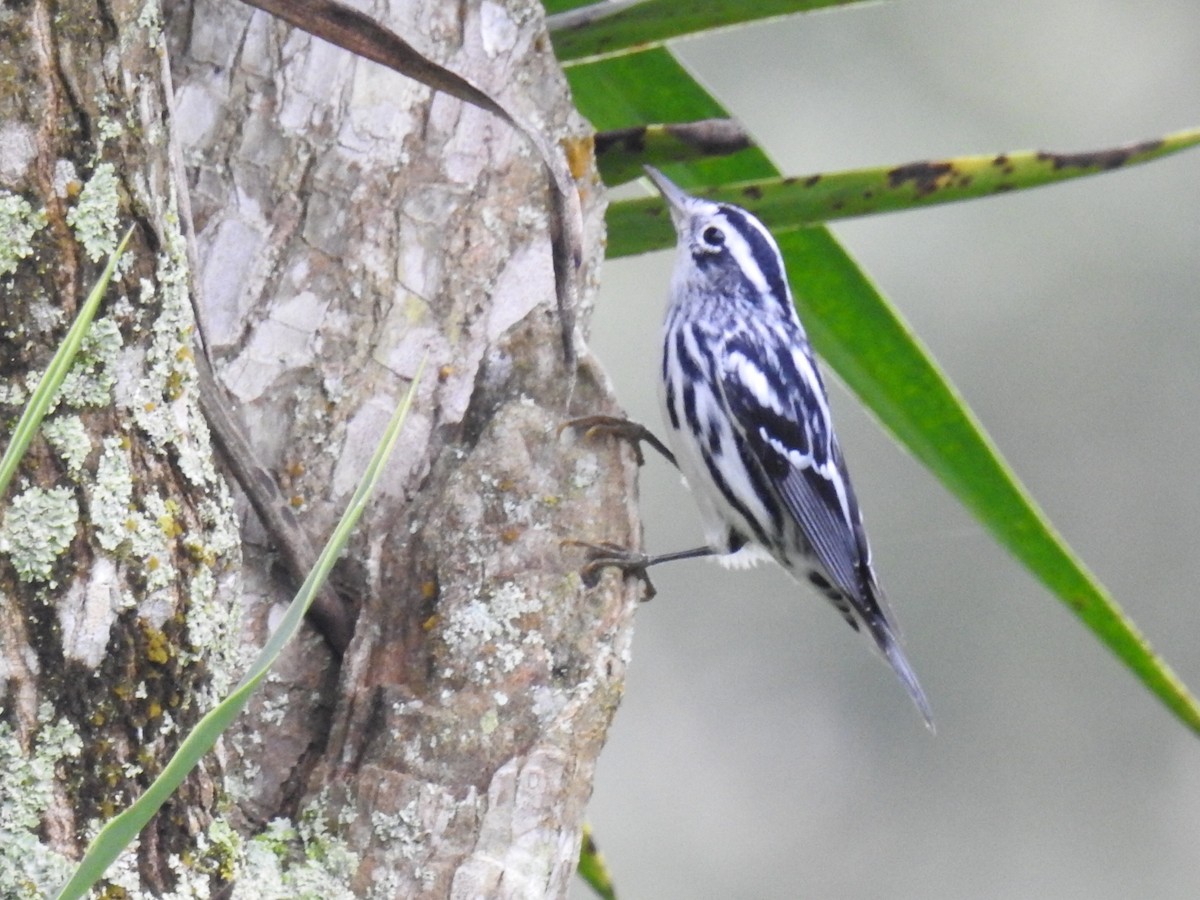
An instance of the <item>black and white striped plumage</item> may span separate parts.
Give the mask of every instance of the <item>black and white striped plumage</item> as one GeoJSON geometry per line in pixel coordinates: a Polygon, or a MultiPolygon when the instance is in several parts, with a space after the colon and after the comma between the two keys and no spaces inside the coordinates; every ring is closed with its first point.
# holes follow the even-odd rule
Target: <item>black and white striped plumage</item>
{"type": "Polygon", "coordinates": [[[744,209],[689,196],[654,169],[646,170],[667,201],[679,239],[664,330],[660,397],[670,445],[700,509],[707,543],[728,565],[751,561],[764,552],[797,579],[813,583],[856,630],[865,629],[897,674],[926,720],[932,722],[928,702],[898,642],[874,569],[861,515],[832,425],[825,389],[806,335],[795,311],[777,244],[762,224],[744,209]]]}

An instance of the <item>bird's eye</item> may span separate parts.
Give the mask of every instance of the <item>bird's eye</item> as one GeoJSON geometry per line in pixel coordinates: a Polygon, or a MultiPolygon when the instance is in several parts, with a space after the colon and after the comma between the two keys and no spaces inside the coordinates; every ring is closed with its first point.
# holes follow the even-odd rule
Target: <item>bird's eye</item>
{"type": "Polygon", "coordinates": [[[721,248],[724,244],[725,240],[725,236],[721,229],[715,226],[709,226],[703,230],[701,237],[707,249],[715,251],[721,248]]]}

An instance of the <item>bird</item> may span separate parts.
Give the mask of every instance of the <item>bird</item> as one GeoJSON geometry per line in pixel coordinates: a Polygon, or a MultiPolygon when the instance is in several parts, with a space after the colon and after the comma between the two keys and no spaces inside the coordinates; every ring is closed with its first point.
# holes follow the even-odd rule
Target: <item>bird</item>
{"type": "Polygon", "coordinates": [[[766,227],[745,208],[689,195],[651,166],[644,169],[666,202],[678,239],[662,336],[659,400],[666,431],[666,448],[643,425],[609,417],[587,417],[570,423],[656,445],[681,472],[698,506],[706,545],[656,556],[621,550],[613,544],[588,544],[592,554],[585,575],[611,565],[641,576],[653,594],[645,569],[665,561],[710,556],[732,568],[771,558],[798,582],[813,585],[856,631],[864,632],[889,664],[931,730],[934,724],[930,704],[901,646],[898,630],[877,577],[860,509],[834,428],[826,389],[812,349],[795,308],[778,245],[766,227]]]}

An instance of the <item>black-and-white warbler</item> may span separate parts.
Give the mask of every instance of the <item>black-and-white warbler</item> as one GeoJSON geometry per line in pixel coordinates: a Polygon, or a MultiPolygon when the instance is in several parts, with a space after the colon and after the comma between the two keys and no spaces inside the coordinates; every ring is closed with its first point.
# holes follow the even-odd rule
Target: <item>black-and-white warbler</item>
{"type": "Polygon", "coordinates": [[[666,560],[722,554],[721,562],[736,566],[771,557],[796,579],[811,583],[826,596],[854,629],[866,631],[892,667],[929,725],[933,726],[929,703],[903,652],[877,580],[860,511],[833,427],[826,391],[807,337],[795,310],[778,246],[766,228],[745,209],[688,195],[656,170],[646,170],[666,201],[679,239],[663,335],[660,400],[672,454],[700,508],[707,547],[654,557],[598,552],[592,565],[614,565],[644,574],[645,567],[666,560]]]}

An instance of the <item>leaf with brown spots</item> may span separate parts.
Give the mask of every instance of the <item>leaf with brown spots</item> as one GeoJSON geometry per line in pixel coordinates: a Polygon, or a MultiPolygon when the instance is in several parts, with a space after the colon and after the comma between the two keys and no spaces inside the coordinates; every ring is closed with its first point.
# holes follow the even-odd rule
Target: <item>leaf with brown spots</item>
{"type": "Polygon", "coordinates": [[[644,164],[660,166],[734,154],[752,147],[753,143],[741,125],[732,119],[715,118],[676,124],[642,125],[596,133],[595,139],[596,162],[605,183],[610,187],[641,177],[644,164]]]}
{"type": "MultiPolygon", "coordinates": [[[[1148,162],[1200,144],[1200,127],[1121,147],[1073,154],[1028,151],[972,156],[787,178],[772,177],[696,191],[698,195],[743,206],[759,217],[777,234],[827,221],[979,198],[1010,191],[1033,188],[1148,162]]],[[[607,221],[609,238],[608,257],[615,258],[672,246],[675,237],[661,200],[656,197],[618,202],[609,207],[607,221]]]]}

